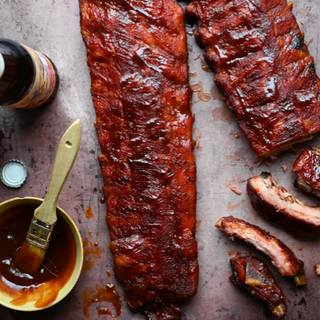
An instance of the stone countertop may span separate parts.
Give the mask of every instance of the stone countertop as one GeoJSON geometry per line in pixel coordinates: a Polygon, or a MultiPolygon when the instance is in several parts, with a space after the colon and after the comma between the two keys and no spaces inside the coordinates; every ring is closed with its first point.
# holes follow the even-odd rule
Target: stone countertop
{"type": "MultiPolygon", "coordinates": [[[[190,83],[194,90],[192,108],[195,118],[193,135],[196,142],[195,152],[197,167],[197,237],[199,253],[200,279],[197,296],[181,304],[183,320],[244,319],[274,319],[266,304],[253,298],[246,292],[235,287],[228,279],[231,272],[229,261],[231,253],[235,251],[251,252],[267,263],[287,298],[288,311],[286,319],[319,320],[320,282],[313,269],[314,264],[320,262],[319,239],[300,241],[254,213],[245,189],[248,178],[263,171],[270,171],[277,182],[284,187],[294,196],[310,205],[315,205],[319,199],[293,187],[295,176],[291,171],[295,160],[304,146],[319,145],[320,138],[317,134],[313,140],[295,146],[297,153],[289,151],[283,153],[267,164],[260,164],[238,126],[234,114],[225,107],[222,95],[213,82],[214,73],[207,68],[203,58],[203,50],[196,45],[192,25],[187,25],[190,69],[190,83]],[[214,226],[216,221],[224,215],[233,215],[258,225],[284,241],[304,263],[308,285],[297,289],[291,279],[281,277],[268,258],[240,240],[232,241],[214,226]],[[243,192],[240,196],[230,190],[233,184],[243,192]]],[[[46,310],[30,313],[16,312],[0,306],[0,319],[10,320],[47,319],[66,319],[70,320],[87,319],[108,319],[107,310],[115,317],[116,309],[109,301],[103,301],[87,304],[90,299],[107,287],[111,287],[119,293],[122,304],[119,320],[146,319],[142,314],[130,312],[124,301],[122,285],[114,278],[112,256],[108,248],[109,234],[105,219],[106,209],[101,188],[103,183],[97,158],[100,151],[94,126],[95,115],[90,93],[90,81],[85,48],[80,32],[79,21],[79,6],[77,0],[3,0],[0,4],[0,35],[20,42],[48,55],[58,67],[60,78],[60,88],[54,100],[49,106],[26,110],[20,110],[0,107],[0,167],[6,160],[14,158],[21,160],[27,166],[28,176],[24,185],[18,189],[9,189],[0,183],[0,202],[16,197],[32,196],[44,198],[48,185],[56,149],[62,135],[72,122],[79,118],[82,125],[82,141],[77,159],[58,200],[58,205],[72,217],[81,232],[85,250],[84,267],[77,285],[64,300],[46,310]]],[[[319,40],[320,20],[320,0],[293,0],[293,11],[301,28],[305,33],[305,40],[316,62],[316,68],[320,73],[320,44],[319,40]]]]}

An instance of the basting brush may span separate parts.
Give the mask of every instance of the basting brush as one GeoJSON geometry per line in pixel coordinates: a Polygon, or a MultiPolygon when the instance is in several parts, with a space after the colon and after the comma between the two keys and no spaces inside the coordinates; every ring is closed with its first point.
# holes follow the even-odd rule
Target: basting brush
{"type": "Polygon", "coordinates": [[[38,271],[42,263],[51,240],[53,230],[57,220],[56,208],[58,197],[76,158],[80,146],[81,128],[80,120],[76,120],[67,130],[61,139],[56,154],[54,162],[50,181],[47,194],[41,205],[35,209],[26,238],[22,246],[15,254],[13,258],[13,264],[21,271],[33,275],[38,271]]]}

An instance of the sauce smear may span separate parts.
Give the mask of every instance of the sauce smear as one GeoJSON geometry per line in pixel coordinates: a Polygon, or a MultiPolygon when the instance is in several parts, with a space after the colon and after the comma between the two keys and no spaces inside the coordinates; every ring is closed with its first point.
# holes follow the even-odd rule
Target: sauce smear
{"type": "Polygon", "coordinates": [[[92,210],[92,208],[91,207],[87,207],[85,211],[86,218],[89,219],[93,218],[94,216],[92,210]]]}
{"type": "Polygon", "coordinates": [[[88,232],[90,239],[86,238],[83,240],[84,256],[83,271],[86,272],[92,268],[95,262],[96,261],[100,260],[101,256],[101,254],[103,251],[102,249],[98,247],[98,241],[92,242],[91,236],[92,238],[92,232],[90,231],[88,232]]]}
{"type": "Polygon", "coordinates": [[[113,318],[120,316],[121,312],[122,302],[118,293],[117,293],[115,285],[111,283],[106,283],[100,288],[96,284],[96,290],[91,288],[87,288],[82,294],[83,306],[83,311],[86,318],[90,318],[89,307],[95,303],[108,302],[111,304],[111,308],[109,307],[101,307],[97,308],[97,312],[99,316],[105,314],[110,316],[113,318]],[[114,309],[114,315],[112,309],[114,309]]]}

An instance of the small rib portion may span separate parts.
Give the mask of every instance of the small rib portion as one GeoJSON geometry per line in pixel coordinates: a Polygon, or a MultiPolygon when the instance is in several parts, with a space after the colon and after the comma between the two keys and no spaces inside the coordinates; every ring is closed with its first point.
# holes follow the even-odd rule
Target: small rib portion
{"type": "Polygon", "coordinates": [[[256,298],[260,299],[266,302],[276,319],[282,318],[287,313],[287,307],[285,301],[286,298],[281,290],[277,285],[273,276],[267,265],[262,261],[256,257],[249,255],[242,255],[238,253],[231,257],[230,261],[233,273],[230,277],[230,279],[234,284],[247,290],[256,298]]]}
{"type": "Polygon", "coordinates": [[[286,246],[283,242],[259,227],[251,224],[243,220],[235,218],[232,215],[227,217],[223,217],[217,221],[215,226],[220,230],[224,232],[232,239],[235,237],[242,239],[247,243],[254,245],[258,249],[270,257],[273,265],[277,268],[281,275],[293,277],[294,282],[297,286],[306,284],[304,273],[304,263],[296,257],[292,250],[286,246]]]}
{"type": "Polygon", "coordinates": [[[314,146],[312,147],[303,149],[303,150],[299,156],[296,160],[292,171],[297,173],[297,178],[294,184],[309,193],[313,193],[319,197],[320,197],[320,149],[314,146]]]}
{"type": "Polygon", "coordinates": [[[257,175],[247,180],[247,192],[251,200],[251,204],[256,211],[261,214],[269,220],[296,236],[303,238],[320,235],[320,207],[311,207],[296,199],[283,187],[278,185],[276,181],[272,177],[271,173],[263,171],[261,175],[257,175]]]}

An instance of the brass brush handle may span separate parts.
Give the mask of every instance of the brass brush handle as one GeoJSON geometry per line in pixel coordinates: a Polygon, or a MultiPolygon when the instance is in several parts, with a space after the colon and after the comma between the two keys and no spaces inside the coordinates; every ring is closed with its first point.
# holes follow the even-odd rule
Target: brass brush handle
{"type": "Polygon", "coordinates": [[[42,204],[35,210],[34,215],[36,218],[48,224],[53,225],[55,224],[57,219],[56,210],[57,201],[63,186],[73,165],[79,150],[81,134],[81,127],[80,120],[76,120],[67,130],[61,139],[56,154],[53,166],[50,182],[46,196],[42,204]]]}

